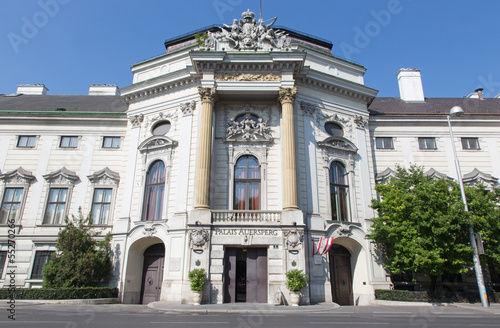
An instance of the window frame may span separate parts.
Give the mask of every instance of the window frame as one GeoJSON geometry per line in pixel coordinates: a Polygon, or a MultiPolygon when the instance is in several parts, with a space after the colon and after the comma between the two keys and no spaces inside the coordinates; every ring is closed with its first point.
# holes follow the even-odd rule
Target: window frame
{"type": "Polygon", "coordinates": [[[476,150],[481,150],[480,144],[479,143],[479,139],[476,137],[463,137],[461,138],[462,150],[470,151],[469,150],[473,151],[476,150]],[[471,145],[470,141],[473,141],[471,140],[475,141],[476,148],[472,148],[470,147],[471,145]],[[466,143],[463,142],[465,141],[466,143]],[[468,147],[463,147],[466,146],[468,147]]]}
{"type": "Polygon", "coordinates": [[[79,140],[79,136],[62,136],[60,137],[59,148],[66,149],[74,149],[78,148],[79,140]],[[66,139],[69,138],[69,142],[67,146],[63,145],[64,140],[66,139]],[[75,139],[76,141],[76,145],[72,146],[72,143],[75,139]]]}
{"type": "Polygon", "coordinates": [[[350,199],[349,176],[349,172],[347,172],[345,164],[337,160],[333,160],[328,167],[328,189],[330,196],[330,215],[332,221],[350,222],[350,199]],[[333,165],[338,165],[343,169],[344,184],[339,183],[334,181],[335,175],[334,177],[333,165]],[[344,195],[343,206],[339,206],[341,201],[340,196],[340,191],[342,190],[344,195]],[[339,190],[335,194],[335,198],[332,194],[333,189],[339,190]],[[341,212],[345,212],[343,217],[341,212]],[[335,214],[333,213],[335,208],[335,214]],[[340,209],[343,207],[344,210],[340,209]]]}
{"type": "Polygon", "coordinates": [[[49,264],[52,254],[56,252],[52,250],[36,250],[33,259],[31,271],[29,280],[42,280],[43,278],[43,268],[48,262],[49,264]],[[44,263],[40,265],[39,255],[40,256],[44,256],[44,263]],[[36,276],[34,277],[35,272],[36,276]]]}
{"type": "Polygon", "coordinates": [[[437,141],[435,137],[418,137],[418,144],[419,150],[437,150],[437,141]],[[432,140],[434,146],[433,148],[429,147],[428,141],[432,140]],[[423,145],[421,141],[425,142],[423,145]],[[421,147],[424,145],[426,147],[421,147]]]}
{"type": "Polygon", "coordinates": [[[380,150],[384,149],[388,150],[392,150],[395,149],[394,146],[394,138],[392,137],[376,137],[375,140],[376,149],[380,150]],[[390,147],[387,147],[387,141],[389,141],[390,139],[390,147]],[[379,140],[382,141],[381,147],[379,147],[379,140]]]}
{"type": "Polygon", "coordinates": [[[66,218],[69,206],[69,203],[71,195],[72,188],[69,186],[63,186],[55,185],[48,188],[47,195],[45,205],[44,213],[42,223],[42,225],[46,226],[51,225],[55,225],[59,226],[64,224],[64,219],[66,218]],[[63,203],[58,201],[56,202],[50,202],[51,190],[59,189],[58,198],[59,200],[59,194],[61,189],[66,189],[66,197],[64,203],[62,218],[62,222],[58,223],[54,223],[53,219],[54,219],[57,212],[57,206],[63,203]],[[56,209],[54,212],[54,216],[51,220],[51,222],[47,222],[47,212],[50,204],[56,204],[56,209]]]}
{"type": "Polygon", "coordinates": [[[149,222],[160,221],[163,219],[163,209],[166,203],[166,199],[165,198],[166,194],[167,180],[167,171],[165,162],[161,160],[156,160],[150,163],[148,171],[146,173],[144,188],[143,201],[143,209],[141,219],[141,221],[145,222],[149,222]],[[156,205],[154,216],[157,219],[148,220],[149,214],[149,201],[152,189],[162,186],[163,184],[163,189],[160,196],[156,195],[156,200],[160,200],[160,204],[156,205]],[[152,170],[157,163],[161,163],[163,166],[163,182],[149,183],[149,178],[152,170]]]}
{"type": "Polygon", "coordinates": [[[120,149],[121,147],[121,137],[117,136],[104,136],[102,140],[101,148],[106,149],[120,149]],[[111,146],[105,146],[106,142],[107,139],[111,139],[111,146]],[[118,140],[118,144],[117,146],[113,146],[115,140],[118,140]]]}
{"type": "Polygon", "coordinates": [[[19,135],[16,144],[16,148],[30,149],[34,149],[36,148],[37,140],[37,136],[35,135],[19,135]],[[22,138],[27,138],[26,145],[21,145],[21,142],[22,138]],[[31,146],[30,147],[29,142],[31,139],[33,142],[33,146],[31,146]]]}
{"type": "Polygon", "coordinates": [[[327,134],[332,137],[344,137],[344,127],[338,123],[337,122],[327,121],[324,125],[324,129],[327,134]],[[333,126],[337,127],[335,128],[333,133],[330,133],[329,131],[330,129],[326,127],[329,126],[333,126]],[[334,133],[336,132],[340,132],[340,134],[334,133]]]}
{"type": "Polygon", "coordinates": [[[92,224],[95,225],[107,225],[111,224],[109,222],[111,218],[112,212],[113,200],[114,192],[114,188],[110,186],[108,187],[101,186],[97,186],[93,188],[93,193],[91,207],[91,216],[92,224]],[[97,205],[106,205],[107,203],[108,209],[107,216],[104,221],[105,222],[101,222],[102,214],[102,209],[101,211],[98,219],[96,223],[94,220],[94,207],[97,205]],[[96,193],[97,190],[102,190],[109,191],[109,202],[97,202],[95,201],[96,193]]]}
{"type": "Polygon", "coordinates": [[[247,211],[254,210],[260,210],[262,207],[262,168],[260,163],[257,157],[252,155],[245,155],[238,157],[234,166],[234,170],[233,193],[233,210],[243,210],[247,211]],[[258,183],[258,208],[250,209],[250,185],[258,183]],[[244,209],[237,209],[237,199],[236,194],[238,189],[236,188],[237,184],[244,184],[245,189],[244,192],[245,199],[244,200],[244,209]],[[248,178],[249,166],[249,159],[252,158],[257,162],[259,178],[248,178]],[[238,167],[238,163],[246,157],[246,178],[237,178],[236,174],[238,167]]]}
{"type": "Polygon", "coordinates": [[[5,270],[8,257],[8,250],[0,250],[0,280],[3,279],[5,270]],[[3,256],[3,260],[2,258],[3,256]]]}
{"type": "MultiPolygon", "coordinates": [[[[0,211],[4,206],[5,202],[5,198],[7,194],[7,189],[12,189],[21,190],[21,194],[18,202],[9,201],[8,203],[11,204],[11,206],[9,210],[9,214],[10,214],[11,210],[12,210],[12,204],[15,204],[14,203],[19,205],[18,210],[17,216],[14,219],[16,224],[18,224],[22,215],[22,211],[24,206],[24,196],[25,188],[22,186],[6,186],[3,190],[2,199],[1,197],[2,200],[0,204],[0,211]]],[[[1,217],[0,215],[0,225],[6,225],[10,219],[10,215],[6,216],[6,222],[2,222],[1,217]]]]}

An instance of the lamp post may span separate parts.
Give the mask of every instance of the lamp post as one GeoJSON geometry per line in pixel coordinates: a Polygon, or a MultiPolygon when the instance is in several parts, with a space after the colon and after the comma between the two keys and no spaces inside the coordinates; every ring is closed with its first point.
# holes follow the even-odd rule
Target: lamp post
{"type": "MultiPolygon", "coordinates": [[[[480,297],[483,307],[489,307],[486,290],[483,277],[480,261],[479,255],[477,249],[472,223],[471,221],[469,224],[469,237],[471,246],[473,249],[473,260],[477,283],[479,291],[480,297]]],[[[456,171],[461,193],[461,195],[464,206],[465,211],[468,212],[468,208],[466,199],[462,177],[459,163],[456,151],[453,132],[450,121],[450,116],[460,116],[464,114],[464,110],[458,106],[453,106],[450,110],[447,120],[449,128],[454,158],[456,171]]]]}

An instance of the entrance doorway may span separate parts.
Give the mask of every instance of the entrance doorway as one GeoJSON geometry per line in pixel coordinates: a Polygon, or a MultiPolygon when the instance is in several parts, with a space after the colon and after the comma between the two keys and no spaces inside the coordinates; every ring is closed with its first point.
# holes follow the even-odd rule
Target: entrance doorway
{"type": "Polygon", "coordinates": [[[332,293],[332,298],[334,302],[340,305],[353,305],[352,279],[351,270],[350,252],[342,246],[334,244],[329,252],[330,270],[330,277],[332,293]]]}
{"type": "Polygon", "coordinates": [[[160,243],[150,246],[144,253],[143,275],[141,293],[141,304],[147,304],[155,301],[159,301],[161,292],[161,287],[163,275],[165,248],[163,243],[160,243]]]}
{"type": "Polygon", "coordinates": [[[225,252],[224,299],[226,303],[244,302],[255,303],[267,303],[268,298],[267,287],[267,248],[226,248],[225,252]]]}

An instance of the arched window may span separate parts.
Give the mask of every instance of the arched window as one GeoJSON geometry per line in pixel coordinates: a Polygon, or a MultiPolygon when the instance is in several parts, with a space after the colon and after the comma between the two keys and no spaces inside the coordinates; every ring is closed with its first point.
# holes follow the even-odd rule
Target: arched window
{"type": "Polygon", "coordinates": [[[260,167],[257,159],[252,156],[243,156],[238,159],[235,168],[234,191],[234,210],[260,210],[260,167]]]}
{"type": "Polygon", "coordinates": [[[344,166],[339,162],[332,162],[331,166],[330,164],[329,174],[331,205],[332,220],[347,221],[348,219],[348,186],[347,179],[344,166]]]}
{"type": "Polygon", "coordinates": [[[165,184],[165,164],[161,161],[155,161],[150,167],[149,171],[147,172],[145,193],[144,202],[143,220],[146,221],[160,220],[162,213],[163,203],[165,184]]]}

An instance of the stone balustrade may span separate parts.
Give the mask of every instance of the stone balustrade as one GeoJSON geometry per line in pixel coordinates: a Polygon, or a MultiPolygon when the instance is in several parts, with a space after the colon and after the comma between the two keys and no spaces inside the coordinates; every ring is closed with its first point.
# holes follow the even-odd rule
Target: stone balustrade
{"type": "Polygon", "coordinates": [[[281,224],[281,211],[250,210],[212,210],[211,212],[213,224],[229,224],[242,223],[249,224],[247,223],[266,224],[281,224]]]}

